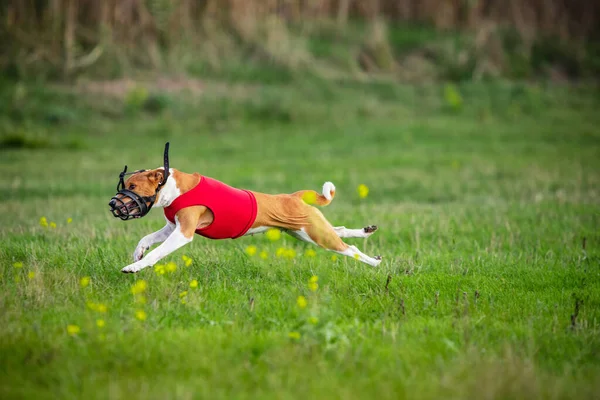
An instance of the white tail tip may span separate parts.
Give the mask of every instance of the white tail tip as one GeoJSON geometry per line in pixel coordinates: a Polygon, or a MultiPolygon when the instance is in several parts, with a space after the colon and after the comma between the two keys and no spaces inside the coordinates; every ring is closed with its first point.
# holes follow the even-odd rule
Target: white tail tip
{"type": "Polygon", "coordinates": [[[328,200],[332,200],[333,196],[332,197],[332,192],[335,192],[335,188],[336,189],[333,183],[331,182],[325,182],[323,186],[322,193],[324,197],[328,200]]]}

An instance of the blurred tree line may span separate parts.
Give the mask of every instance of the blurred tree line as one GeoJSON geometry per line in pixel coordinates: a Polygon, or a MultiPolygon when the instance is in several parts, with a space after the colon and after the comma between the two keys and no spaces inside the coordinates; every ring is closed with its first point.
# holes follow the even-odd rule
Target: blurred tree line
{"type": "Polygon", "coordinates": [[[247,67],[251,64],[269,64],[285,70],[314,70],[323,75],[336,76],[359,73],[390,75],[408,80],[438,78],[458,80],[495,76],[530,78],[540,74],[559,79],[590,77],[600,72],[600,3],[585,0],[184,0],[4,0],[0,5],[0,68],[10,75],[18,77],[37,76],[66,79],[85,74],[98,77],[117,77],[137,69],[164,70],[179,73],[213,74],[247,67]]]}

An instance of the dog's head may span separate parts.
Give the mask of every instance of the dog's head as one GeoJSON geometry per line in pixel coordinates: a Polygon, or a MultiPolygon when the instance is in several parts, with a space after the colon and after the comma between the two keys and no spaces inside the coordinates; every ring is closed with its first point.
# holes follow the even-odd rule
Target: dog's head
{"type": "Polygon", "coordinates": [[[119,182],[117,186],[117,194],[112,198],[108,204],[113,215],[123,220],[140,218],[146,215],[150,210],[156,201],[160,190],[167,180],[169,176],[169,168],[168,153],[169,143],[165,144],[164,163],[164,167],[151,170],[139,170],[132,173],[127,173],[127,165],[119,176],[119,182]],[[124,180],[127,175],[130,175],[125,182],[124,180]]]}
{"type": "Polygon", "coordinates": [[[148,213],[160,194],[160,186],[164,179],[164,170],[160,167],[159,169],[138,171],[134,172],[124,183],[117,188],[117,194],[110,200],[109,205],[114,216],[125,220],[137,218],[141,218],[148,213]]]}

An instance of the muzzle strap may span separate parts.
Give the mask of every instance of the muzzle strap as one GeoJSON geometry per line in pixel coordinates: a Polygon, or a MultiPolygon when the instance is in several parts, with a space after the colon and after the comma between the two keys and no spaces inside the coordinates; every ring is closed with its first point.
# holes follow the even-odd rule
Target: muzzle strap
{"type": "Polygon", "coordinates": [[[169,161],[169,153],[168,155],[170,143],[166,142],[165,146],[164,155],[164,169],[163,178],[161,182],[159,184],[157,188],[157,192],[166,183],[169,176],[170,176],[169,161]]]}

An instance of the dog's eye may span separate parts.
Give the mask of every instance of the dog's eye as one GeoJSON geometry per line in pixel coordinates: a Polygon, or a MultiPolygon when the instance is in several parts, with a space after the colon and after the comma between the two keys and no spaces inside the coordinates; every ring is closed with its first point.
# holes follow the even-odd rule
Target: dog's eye
{"type": "Polygon", "coordinates": [[[134,184],[130,184],[129,186],[129,190],[134,190],[136,187],[136,185],[134,184]]]}

